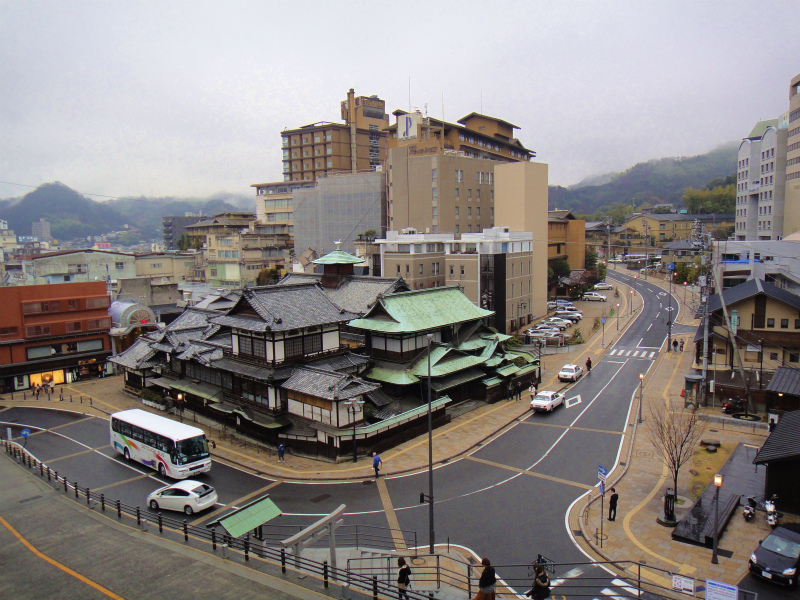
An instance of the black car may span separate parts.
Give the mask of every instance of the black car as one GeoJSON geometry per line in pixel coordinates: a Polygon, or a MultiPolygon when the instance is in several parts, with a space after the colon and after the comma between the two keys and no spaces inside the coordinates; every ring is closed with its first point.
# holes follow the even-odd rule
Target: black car
{"type": "Polygon", "coordinates": [[[796,587],[798,582],[797,571],[800,566],[800,525],[791,523],[777,526],[759,545],[751,555],[749,561],[749,571],[755,575],[778,584],[796,587]]]}
{"type": "Polygon", "coordinates": [[[727,401],[723,402],[722,407],[723,413],[729,414],[744,411],[744,402],[740,399],[729,398],[727,401]]]}

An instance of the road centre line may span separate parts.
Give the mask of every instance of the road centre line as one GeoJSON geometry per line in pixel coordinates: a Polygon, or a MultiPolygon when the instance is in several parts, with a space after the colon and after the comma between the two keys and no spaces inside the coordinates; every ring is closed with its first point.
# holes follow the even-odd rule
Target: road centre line
{"type": "MultiPolygon", "coordinates": [[[[575,431],[582,431],[606,434],[619,435],[623,435],[625,431],[617,431],[578,427],[572,427],[571,429],[575,431]]],[[[551,424],[547,423],[539,423],[535,421],[522,421],[520,424],[528,426],[535,426],[556,428],[563,429],[567,429],[568,427],[564,425],[551,424]]]]}
{"type": "MultiPolygon", "coordinates": [[[[67,455],[51,459],[48,461],[48,465],[58,461],[64,460],[91,453],[94,449],[88,449],[82,451],[67,455]]],[[[108,447],[110,446],[105,446],[108,447]]]]}
{"type": "Polygon", "coordinates": [[[551,481],[568,485],[586,490],[594,489],[594,487],[586,484],[571,481],[523,469],[470,456],[466,458],[468,460],[495,467],[515,472],[521,474],[544,479],[551,481]]]}
{"type": "Polygon", "coordinates": [[[98,488],[93,488],[91,492],[100,492],[116,486],[151,477],[150,474],[143,474],[138,476],[106,485],[98,488]]]}
{"type": "Polygon", "coordinates": [[[646,331],[650,331],[651,328],[653,324],[652,322],[648,327],[646,331]]]}

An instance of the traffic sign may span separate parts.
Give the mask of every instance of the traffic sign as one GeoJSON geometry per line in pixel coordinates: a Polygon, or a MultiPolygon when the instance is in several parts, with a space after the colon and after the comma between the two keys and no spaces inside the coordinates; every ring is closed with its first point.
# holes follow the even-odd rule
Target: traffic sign
{"type": "Polygon", "coordinates": [[[668,263],[667,266],[667,270],[672,271],[675,269],[675,263],[668,263]]]}
{"type": "Polygon", "coordinates": [[[598,479],[603,482],[605,482],[607,477],[607,471],[602,465],[598,465],[598,479]]]}
{"type": "Polygon", "coordinates": [[[26,428],[21,430],[21,435],[23,438],[27,438],[29,437],[31,433],[29,429],[26,428]]]}
{"type": "Polygon", "coordinates": [[[601,319],[601,323],[605,323],[606,321],[605,317],[602,317],[601,319]]]}
{"type": "Polygon", "coordinates": [[[706,591],[705,596],[706,600],[736,600],[738,597],[738,586],[730,585],[717,581],[708,579],[706,582],[706,591]]]}

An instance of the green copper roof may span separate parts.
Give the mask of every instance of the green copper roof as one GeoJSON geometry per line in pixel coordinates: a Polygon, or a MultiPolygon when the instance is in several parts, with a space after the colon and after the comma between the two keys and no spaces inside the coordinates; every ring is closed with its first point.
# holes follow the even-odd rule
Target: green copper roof
{"type": "Polygon", "coordinates": [[[537,370],[538,366],[537,364],[529,364],[519,369],[519,370],[516,375],[519,377],[520,376],[527,374],[531,372],[535,372],[537,370]]]}
{"type": "Polygon", "coordinates": [[[208,528],[217,525],[221,525],[233,538],[237,538],[278,516],[282,515],[282,511],[267,497],[265,497],[254,501],[239,509],[207,525],[208,528]]]}
{"type": "MultiPolygon", "coordinates": [[[[431,350],[431,375],[434,377],[439,377],[447,375],[482,364],[487,360],[482,356],[467,355],[449,348],[437,346],[431,350]]],[[[428,371],[428,359],[427,354],[423,353],[409,369],[412,374],[418,377],[427,377],[428,371]]]]}
{"type": "Polygon", "coordinates": [[[335,250],[311,262],[314,264],[326,265],[327,264],[355,264],[363,262],[363,260],[349,253],[339,250],[335,250]]]}
{"type": "Polygon", "coordinates": [[[500,378],[496,377],[491,377],[489,378],[481,380],[483,384],[487,387],[492,387],[500,384],[504,381],[500,378]]]}
{"type": "Polygon", "coordinates": [[[756,138],[762,138],[768,127],[778,127],[778,119],[771,119],[758,122],[750,133],[747,138],[751,139],[756,138]]]}
{"type": "Polygon", "coordinates": [[[532,352],[516,350],[507,351],[508,356],[506,357],[510,360],[513,360],[518,357],[523,359],[526,363],[531,364],[538,364],[539,360],[532,352]]]}
{"type": "Polygon", "coordinates": [[[505,360],[504,356],[498,354],[486,360],[484,364],[488,367],[492,367],[496,366],[500,364],[505,360]]]}
{"type": "Polygon", "coordinates": [[[518,372],[520,368],[513,364],[509,364],[495,370],[500,375],[504,376],[508,376],[518,372]]]}
{"type": "Polygon", "coordinates": [[[407,333],[427,331],[445,326],[484,318],[495,313],[476,307],[457,286],[442,287],[417,290],[381,296],[365,317],[351,321],[348,325],[360,329],[388,333],[407,333]]]}
{"type": "MultiPolygon", "coordinates": [[[[406,369],[399,369],[375,366],[365,372],[363,376],[369,380],[400,385],[408,385],[418,383],[420,380],[406,369]]],[[[427,369],[425,372],[427,376],[427,369]]]]}

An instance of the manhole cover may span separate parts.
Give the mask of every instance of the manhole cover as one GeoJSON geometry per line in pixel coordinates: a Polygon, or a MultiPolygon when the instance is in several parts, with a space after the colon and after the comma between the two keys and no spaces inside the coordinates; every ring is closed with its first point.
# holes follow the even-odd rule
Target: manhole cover
{"type": "Polygon", "coordinates": [[[636,456],[642,458],[652,458],[653,454],[653,452],[651,451],[643,450],[639,450],[636,452],[636,456]]]}

